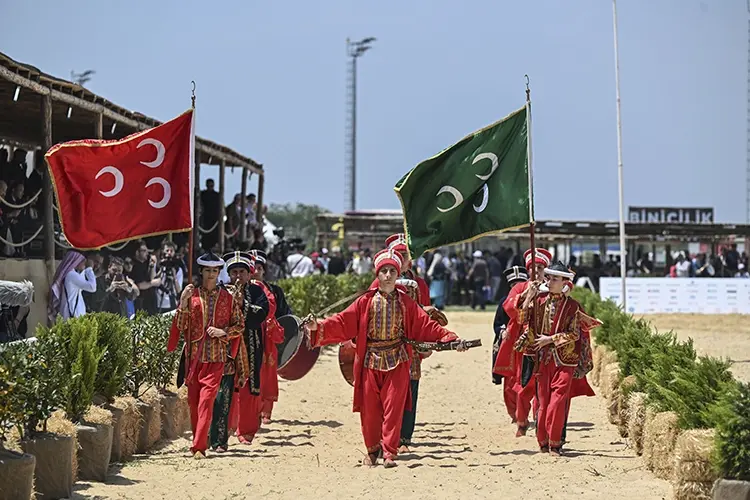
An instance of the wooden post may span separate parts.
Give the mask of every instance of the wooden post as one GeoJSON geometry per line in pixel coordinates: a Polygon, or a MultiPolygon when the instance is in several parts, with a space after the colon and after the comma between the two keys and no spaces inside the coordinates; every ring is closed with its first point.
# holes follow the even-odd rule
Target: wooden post
{"type": "MultiPolygon", "coordinates": [[[[198,229],[200,226],[201,203],[200,190],[200,173],[201,169],[200,152],[196,147],[194,154],[195,158],[194,173],[194,200],[193,229],[192,233],[193,243],[190,256],[189,254],[190,263],[194,262],[196,258],[194,254],[200,247],[200,230],[198,229]]],[[[190,282],[192,282],[192,275],[190,278],[190,282]]]]}
{"type": "Polygon", "coordinates": [[[226,163],[224,159],[221,158],[219,168],[219,196],[220,200],[218,225],[219,247],[220,253],[224,254],[225,244],[225,227],[224,220],[226,215],[225,204],[225,169],[226,163]]]}
{"type": "MultiPolygon", "coordinates": [[[[53,188],[49,169],[44,168],[43,193],[43,205],[44,223],[43,238],[45,250],[45,257],[49,282],[51,283],[55,273],[54,215],[54,210],[53,205],[54,201],[53,188]]],[[[50,94],[42,96],[42,149],[41,153],[44,154],[53,146],[52,129],[52,102],[50,94]]]]}
{"type": "Polygon", "coordinates": [[[242,166],[241,195],[241,212],[240,231],[239,235],[240,237],[240,241],[245,242],[248,240],[247,229],[247,219],[246,215],[247,203],[247,180],[248,172],[246,168],[242,166]]]}
{"type": "Polygon", "coordinates": [[[263,220],[264,186],[264,172],[260,172],[258,176],[258,190],[256,199],[257,205],[256,215],[256,219],[262,231],[263,227],[263,220]]]}
{"type": "Polygon", "coordinates": [[[98,113],[96,117],[95,125],[94,130],[96,140],[97,139],[103,139],[103,115],[102,113],[98,113]]]}

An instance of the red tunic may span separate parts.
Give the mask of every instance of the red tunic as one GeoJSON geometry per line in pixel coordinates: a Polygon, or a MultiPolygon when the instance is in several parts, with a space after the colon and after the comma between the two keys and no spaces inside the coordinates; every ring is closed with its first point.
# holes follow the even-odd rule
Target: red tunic
{"type": "Polygon", "coordinates": [[[518,310],[517,306],[518,296],[528,287],[528,282],[523,282],[513,287],[510,291],[502,307],[510,319],[506,329],[509,338],[501,342],[493,371],[494,374],[510,377],[515,376],[522,360],[523,353],[514,350],[514,346],[521,333],[522,325],[518,320],[518,310]]]}
{"type": "MultiPolygon", "coordinates": [[[[364,365],[367,349],[368,318],[371,301],[378,289],[371,288],[345,310],[322,321],[317,330],[311,332],[311,344],[316,347],[343,342],[354,339],[356,343],[356,355],[354,363],[354,388],[353,411],[358,412],[362,409],[364,365]]],[[[437,324],[420,308],[418,304],[399,288],[399,298],[403,312],[404,336],[409,339],[422,342],[448,342],[458,339],[456,335],[437,324]]],[[[414,356],[411,346],[406,345],[410,360],[414,356]]]]}
{"type": "Polygon", "coordinates": [[[276,344],[283,342],[284,338],[284,332],[275,315],[277,307],[276,299],[273,293],[265,283],[258,281],[253,281],[253,283],[261,287],[269,303],[269,310],[267,318],[263,324],[264,340],[264,351],[261,372],[261,398],[265,401],[277,401],[279,392],[278,383],[277,365],[278,361],[278,353],[276,344]]]}

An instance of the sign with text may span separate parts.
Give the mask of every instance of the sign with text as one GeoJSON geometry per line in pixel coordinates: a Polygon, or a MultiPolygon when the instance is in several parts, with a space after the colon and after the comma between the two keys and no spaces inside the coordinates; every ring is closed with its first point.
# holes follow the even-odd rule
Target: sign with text
{"type": "MultiPolygon", "coordinates": [[[[750,279],[740,278],[628,278],[626,282],[627,294],[627,312],[631,314],[696,313],[701,314],[750,314],[750,279]]],[[[609,278],[601,277],[600,282],[600,294],[603,300],[610,299],[621,306],[621,278],[609,278]]]]}
{"type": "Polygon", "coordinates": [[[641,207],[631,207],[628,207],[628,221],[634,223],[669,223],[692,224],[714,224],[714,208],[708,208],[641,207]]]}

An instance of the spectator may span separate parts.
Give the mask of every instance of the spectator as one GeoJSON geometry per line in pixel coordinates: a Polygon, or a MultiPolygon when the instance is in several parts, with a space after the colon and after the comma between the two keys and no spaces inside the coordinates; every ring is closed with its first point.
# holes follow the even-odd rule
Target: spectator
{"type": "Polygon", "coordinates": [[[489,286],[491,277],[488,264],[483,258],[483,254],[480,250],[476,250],[473,254],[474,260],[468,274],[468,278],[474,292],[471,301],[471,308],[475,309],[478,304],[483,312],[486,306],[485,288],[489,286]]]}
{"type": "Polygon", "coordinates": [[[136,312],[142,310],[152,314],[156,314],[156,305],[155,288],[161,286],[161,279],[155,276],[156,257],[149,254],[149,250],[144,240],[139,240],[135,255],[133,261],[132,273],[131,277],[138,287],[140,292],[136,300],[135,305],[136,312]]]}
{"type": "Polygon", "coordinates": [[[86,309],[81,292],[86,291],[92,293],[96,291],[96,281],[91,261],[86,259],[81,253],[73,250],[67,252],[61,264],[58,268],[50,288],[50,298],[48,308],[48,317],[50,324],[54,323],[57,316],[61,315],[64,319],[85,315],[86,309]]]}
{"type": "Polygon", "coordinates": [[[173,311],[178,306],[178,299],[182,291],[184,275],[181,263],[176,254],[176,245],[170,241],[165,241],[162,246],[161,259],[158,263],[155,269],[155,279],[160,281],[155,289],[156,307],[158,313],[162,313],[173,311]]]}
{"type": "Polygon", "coordinates": [[[200,198],[202,210],[200,226],[205,230],[211,230],[201,236],[202,246],[207,249],[212,248],[218,241],[218,227],[214,227],[218,222],[220,202],[222,202],[219,198],[219,194],[214,188],[215,184],[213,179],[210,178],[206,180],[206,189],[200,192],[200,198]]]}
{"type": "MultiPolygon", "coordinates": [[[[494,255],[487,251],[483,253],[483,259],[486,263],[489,269],[489,285],[491,288],[490,296],[492,300],[498,298],[497,294],[502,281],[504,268],[501,264],[500,260],[494,255]]],[[[482,307],[483,311],[484,307],[482,307]]]]}
{"type": "Polygon", "coordinates": [[[680,278],[685,278],[690,277],[691,262],[686,259],[684,252],[680,252],[677,258],[677,261],[674,267],[675,273],[675,277],[680,278]]]}
{"type": "Polygon", "coordinates": [[[447,269],[444,263],[442,250],[440,249],[435,251],[426,275],[430,278],[430,298],[434,306],[439,310],[443,310],[445,306],[444,300],[445,292],[445,283],[448,276],[447,269]]]}
{"type": "Polygon", "coordinates": [[[130,318],[132,313],[128,303],[133,301],[138,296],[139,292],[138,288],[134,281],[126,276],[124,269],[124,263],[121,258],[114,256],[110,258],[107,273],[97,278],[97,290],[102,292],[97,297],[93,310],[100,312],[107,312],[119,315],[123,317],[130,318]]]}
{"type": "Polygon", "coordinates": [[[292,278],[297,278],[312,275],[315,269],[313,262],[310,258],[302,254],[300,248],[295,246],[293,249],[291,254],[287,256],[287,269],[292,278]]]}
{"type": "Polygon", "coordinates": [[[346,269],[346,263],[341,253],[340,247],[336,246],[332,248],[332,254],[329,261],[328,266],[328,274],[335,275],[343,274],[346,269]]]}

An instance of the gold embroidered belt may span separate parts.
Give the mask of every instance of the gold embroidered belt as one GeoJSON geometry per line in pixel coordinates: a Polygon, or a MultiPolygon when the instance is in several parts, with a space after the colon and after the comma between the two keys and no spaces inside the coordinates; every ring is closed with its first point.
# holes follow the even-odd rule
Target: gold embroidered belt
{"type": "Polygon", "coordinates": [[[390,340],[382,341],[372,341],[368,340],[367,345],[367,349],[371,351],[386,351],[394,348],[399,346],[403,344],[403,340],[399,337],[400,338],[390,340]]]}

